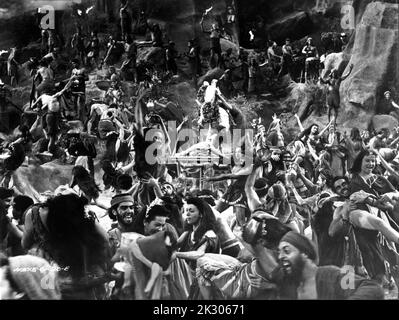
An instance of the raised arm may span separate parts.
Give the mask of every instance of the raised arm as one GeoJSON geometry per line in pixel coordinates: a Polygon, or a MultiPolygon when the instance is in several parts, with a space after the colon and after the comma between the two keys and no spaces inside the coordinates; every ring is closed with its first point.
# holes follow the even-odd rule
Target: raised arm
{"type": "Polygon", "coordinates": [[[253,165],[250,166],[246,167],[245,167],[233,174],[224,174],[214,177],[207,178],[207,181],[219,181],[231,179],[238,179],[242,177],[243,176],[249,176],[253,169],[253,165]]]}
{"type": "Polygon", "coordinates": [[[176,252],[175,255],[176,258],[191,260],[196,260],[200,258],[205,254],[208,244],[206,241],[205,243],[196,250],[194,251],[180,252],[176,252]]]}
{"type": "Polygon", "coordinates": [[[252,247],[256,258],[256,272],[261,275],[267,279],[270,279],[271,277],[272,272],[278,267],[278,263],[275,258],[272,251],[271,251],[265,247],[261,244],[258,244],[252,247]]]}
{"type": "Polygon", "coordinates": [[[398,178],[399,178],[399,173],[392,168],[392,167],[376,149],[372,148],[370,148],[370,152],[371,151],[380,159],[381,163],[383,166],[389,173],[390,174],[398,178]]]}
{"type": "Polygon", "coordinates": [[[209,30],[205,30],[203,25],[204,21],[204,17],[206,16],[203,15],[200,21],[200,24],[202,32],[205,33],[209,34],[212,32],[209,30]]]}
{"type": "Polygon", "coordinates": [[[148,88],[141,93],[137,99],[136,103],[135,112],[136,128],[138,133],[144,136],[143,128],[144,122],[144,117],[142,107],[142,103],[141,101],[144,97],[150,90],[148,88]]]}
{"type": "Polygon", "coordinates": [[[328,232],[329,236],[332,237],[342,236],[348,233],[350,227],[349,218],[349,214],[351,210],[355,209],[355,206],[348,201],[343,204],[342,206],[335,209],[332,222],[330,224],[328,232]]]}
{"type": "Polygon", "coordinates": [[[344,76],[345,75],[341,76],[340,80],[343,81],[348,78],[351,73],[353,69],[353,65],[352,63],[349,67],[349,72],[344,76]]]}
{"type": "Polygon", "coordinates": [[[305,131],[305,130],[299,117],[296,113],[295,115],[294,115],[296,119],[301,132],[301,133],[305,131]]]}
{"type": "Polygon", "coordinates": [[[42,97],[44,96],[40,96],[31,106],[31,107],[29,108],[34,109],[35,106],[41,101],[42,101],[42,97]]]}
{"type": "Polygon", "coordinates": [[[256,180],[261,174],[263,168],[262,167],[258,167],[257,169],[252,171],[247,180],[245,186],[245,191],[248,201],[248,206],[251,212],[255,211],[261,204],[261,202],[254,188],[254,185],[256,180]]]}
{"type": "Polygon", "coordinates": [[[320,138],[321,138],[325,132],[329,129],[330,125],[334,122],[334,117],[325,128],[317,135],[319,139],[320,138]]]}
{"type": "Polygon", "coordinates": [[[179,126],[177,128],[177,133],[179,133],[183,127],[184,124],[188,121],[188,117],[186,115],[183,119],[183,120],[179,126]]]}
{"type": "Polygon", "coordinates": [[[62,95],[71,87],[72,81],[74,78],[75,77],[71,77],[68,82],[62,90],[57,93],[52,97],[57,98],[62,95]]]}

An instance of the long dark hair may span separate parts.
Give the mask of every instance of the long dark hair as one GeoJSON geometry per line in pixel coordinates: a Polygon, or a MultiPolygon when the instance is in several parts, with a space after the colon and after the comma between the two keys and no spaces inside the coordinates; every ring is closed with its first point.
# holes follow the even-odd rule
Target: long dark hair
{"type": "Polygon", "coordinates": [[[14,171],[18,169],[23,163],[26,155],[25,148],[22,143],[16,143],[10,148],[11,154],[11,156],[4,161],[4,166],[7,170],[14,171]]]}
{"type": "Polygon", "coordinates": [[[365,157],[371,155],[375,155],[368,150],[362,149],[355,159],[352,166],[351,171],[351,173],[355,174],[359,174],[361,171],[362,162],[364,158],[365,157]]]}
{"type": "Polygon", "coordinates": [[[316,134],[320,133],[319,132],[319,125],[315,123],[313,123],[308,127],[303,131],[303,132],[299,134],[298,138],[301,139],[304,137],[308,137],[310,135],[312,127],[317,125],[318,131],[316,134]]]}
{"type": "Polygon", "coordinates": [[[86,198],[78,196],[75,194],[57,196],[48,200],[45,204],[49,211],[47,221],[49,236],[48,242],[51,247],[51,257],[62,267],[68,267],[71,274],[75,276],[82,276],[93,266],[105,266],[109,257],[104,240],[96,229],[95,220],[85,212],[86,198]]]}
{"type": "Polygon", "coordinates": [[[9,222],[7,216],[7,211],[6,206],[3,200],[0,200],[0,242],[1,244],[4,240],[8,232],[7,231],[8,224],[9,222]]]}
{"type": "MultiPolygon", "coordinates": [[[[212,209],[206,201],[199,198],[192,197],[187,199],[185,203],[193,205],[199,210],[200,216],[200,222],[198,227],[194,233],[194,241],[196,242],[200,241],[203,236],[208,230],[212,230],[218,232],[216,219],[212,209]]],[[[185,231],[193,231],[193,226],[189,225],[186,222],[185,227],[185,231]]]]}
{"type": "Polygon", "coordinates": [[[77,184],[84,194],[88,199],[89,201],[97,199],[99,197],[99,193],[100,189],[88,171],[82,166],[76,166],[72,169],[73,181],[71,185],[71,187],[73,187],[77,184]]]}
{"type": "Polygon", "coordinates": [[[359,129],[355,127],[351,129],[350,138],[353,141],[360,141],[362,140],[359,129]]]}

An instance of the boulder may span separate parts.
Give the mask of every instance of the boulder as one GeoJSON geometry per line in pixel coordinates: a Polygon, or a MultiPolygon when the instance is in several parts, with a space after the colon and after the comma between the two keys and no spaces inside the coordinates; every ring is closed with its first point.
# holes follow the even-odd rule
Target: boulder
{"type": "Polygon", "coordinates": [[[338,74],[342,74],[346,67],[350,59],[350,56],[343,52],[335,53],[335,52],[326,56],[324,63],[324,68],[321,74],[322,78],[326,79],[332,70],[334,69],[338,70],[338,74]]]}
{"type": "Polygon", "coordinates": [[[371,122],[372,126],[376,131],[377,132],[382,129],[386,129],[393,130],[399,124],[397,119],[389,115],[376,115],[372,117],[371,122]]]}
{"type": "Polygon", "coordinates": [[[228,49],[232,49],[232,55],[238,57],[239,53],[239,46],[233,42],[222,38],[220,41],[221,46],[222,50],[223,51],[227,51],[228,49]]]}
{"type": "Polygon", "coordinates": [[[183,82],[178,84],[170,86],[169,91],[173,97],[173,101],[179,106],[180,106],[184,114],[189,115],[196,116],[197,109],[197,105],[195,101],[196,91],[194,87],[189,83],[187,82],[183,82]]]}
{"type": "Polygon", "coordinates": [[[200,86],[202,85],[204,81],[208,81],[210,84],[213,79],[219,79],[224,73],[224,71],[220,68],[216,68],[209,70],[206,74],[199,78],[198,83],[196,83],[200,86]]]}
{"type": "Polygon", "coordinates": [[[163,48],[157,47],[144,47],[139,49],[138,48],[137,61],[138,65],[149,65],[157,67],[162,67],[165,63],[165,52],[163,48]]]}
{"type": "Polygon", "coordinates": [[[353,73],[342,84],[340,89],[341,101],[345,111],[353,109],[353,107],[362,109],[369,113],[374,114],[379,101],[382,97],[382,92],[393,78],[397,85],[398,55],[397,56],[398,23],[398,4],[379,2],[373,2],[368,4],[360,22],[357,26],[350,63],[354,65],[353,73]]]}
{"type": "Polygon", "coordinates": [[[271,40],[272,39],[280,43],[284,43],[285,39],[289,37],[293,39],[298,39],[303,37],[312,33],[313,23],[308,14],[303,11],[295,12],[282,18],[271,24],[266,28],[271,40]]]}

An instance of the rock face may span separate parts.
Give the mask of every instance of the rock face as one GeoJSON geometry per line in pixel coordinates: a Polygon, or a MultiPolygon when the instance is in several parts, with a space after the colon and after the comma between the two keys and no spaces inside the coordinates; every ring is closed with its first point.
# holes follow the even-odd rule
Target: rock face
{"type": "Polygon", "coordinates": [[[384,91],[391,88],[387,87],[392,80],[396,86],[399,74],[398,53],[398,4],[378,2],[373,2],[368,4],[361,20],[356,29],[356,34],[353,46],[352,56],[350,61],[354,66],[351,76],[341,84],[340,92],[341,98],[341,106],[346,113],[360,111],[359,108],[372,116],[378,109],[378,105],[384,91]]]}
{"type": "Polygon", "coordinates": [[[208,81],[210,84],[213,79],[218,79],[222,76],[224,72],[222,69],[218,68],[214,68],[214,69],[209,70],[206,74],[199,78],[198,83],[197,83],[199,86],[203,84],[204,81],[208,81]]]}
{"type": "Polygon", "coordinates": [[[156,67],[160,67],[164,66],[165,62],[165,54],[163,49],[159,47],[146,47],[144,48],[140,48],[138,51],[137,59],[137,63],[138,65],[142,64],[149,65],[156,67]]]}
{"type": "Polygon", "coordinates": [[[391,130],[398,126],[398,120],[393,117],[389,115],[377,115],[373,117],[371,122],[374,129],[377,132],[382,129],[387,129],[391,130]]]}
{"type": "Polygon", "coordinates": [[[339,74],[342,74],[346,67],[351,57],[343,52],[334,53],[328,54],[324,62],[324,68],[321,74],[321,77],[325,79],[330,73],[333,69],[337,69],[339,74]]]}
{"type": "Polygon", "coordinates": [[[298,39],[312,33],[313,24],[312,21],[306,12],[300,11],[302,12],[296,12],[281,19],[272,24],[267,28],[270,38],[280,43],[284,42],[285,38],[289,37],[291,38],[298,39]]]}

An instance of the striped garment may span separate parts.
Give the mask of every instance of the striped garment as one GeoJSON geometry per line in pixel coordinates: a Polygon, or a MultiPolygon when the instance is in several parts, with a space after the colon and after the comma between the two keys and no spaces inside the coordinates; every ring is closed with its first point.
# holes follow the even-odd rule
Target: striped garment
{"type": "Polygon", "coordinates": [[[217,254],[206,254],[197,261],[196,277],[200,286],[212,287],[216,296],[220,296],[224,299],[242,299],[269,298],[274,297],[276,286],[256,272],[256,266],[257,260],[247,263],[242,263],[238,260],[229,256],[217,254]]]}

